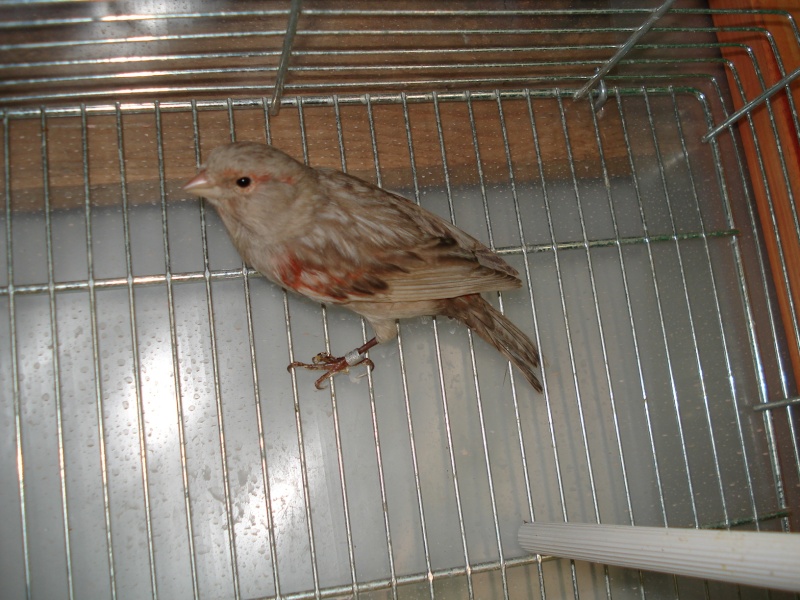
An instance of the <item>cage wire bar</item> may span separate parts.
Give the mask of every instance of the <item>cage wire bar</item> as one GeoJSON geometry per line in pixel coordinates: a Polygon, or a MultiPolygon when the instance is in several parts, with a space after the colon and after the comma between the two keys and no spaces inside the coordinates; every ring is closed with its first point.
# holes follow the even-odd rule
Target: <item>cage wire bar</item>
{"type": "Polygon", "coordinates": [[[602,67],[653,12],[653,8],[567,8],[556,2],[516,10],[332,7],[309,2],[248,3],[232,11],[159,12],[150,4],[68,4],[41,18],[35,7],[0,7],[0,112],[2,116],[4,273],[0,274],[0,438],[0,578],[9,597],[165,597],[306,598],[339,597],[762,597],[779,593],[525,554],[516,543],[517,526],[526,520],[796,531],[800,475],[795,382],[788,350],[800,337],[781,320],[774,279],[792,289],[793,259],[778,245],[778,269],[770,261],[762,228],[778,231],[780,196],[793,199],[791,155],[778,131],[777,100],[788,103],[795,143],[800,136],[792,84],[798,71],[764,29],[714,25],[712,15],[773,15],[800,38],[790,14],[674,7],[610,70],[602,67]],[[370,337],[363,320],[289,296],[240,262],[215,213],[178,190],[214,146],[237,138],[267,141],[311,164],[338,168],[399,191],[477,236],[520,271],[523,289],[490,298],[542,348],[544,397],[534,394],[510,367],[466,332],[438,319],[399,323],[397,342],[371,351],[378,368],[359,383],[339,377],[326,393],[315,393],[307,374],[283,371],[291,360],[362,344],[370,337]],[[782,78],[773,84],[755,52],[744,52],[764,92],[749,96],[740,63],[723,56],[729,45],[715,37],[729,29],[767,38],[782,78]],[[753,181],[767,181],[772,146],[785,187],[767,187],[768,220],[757,212],[753,181]],[[596,69],[609,97],[603,109],[573,95],[596,69]],[[768,140],[758,127],[757,105],[766,110],[773,134],[768,140]],[[744,142],[755,142],[755,171],[744,142]]]}

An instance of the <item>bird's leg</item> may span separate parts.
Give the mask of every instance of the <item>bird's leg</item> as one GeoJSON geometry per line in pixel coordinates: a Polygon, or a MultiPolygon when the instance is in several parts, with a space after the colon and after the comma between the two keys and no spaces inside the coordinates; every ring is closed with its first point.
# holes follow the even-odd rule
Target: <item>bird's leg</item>
{"type": "Polygon", "coordinates": [[[286,367],[290,372],[293,368],[300,367],[313,370],[323,370],[327,372],[319,377],[315,383],[316,389],[322,389],[321,384],[329,378],[340,372],[349,372],[349,368],[357,365],[364,364],[371,370],[376,365],[365,355],[367,351],[378,343],[376,338],[372,338],[363,345],[349,352],[344,357],[334,357],[327,353],[320,353],[313,357],[312,363],[292,362],[286,367]]]}

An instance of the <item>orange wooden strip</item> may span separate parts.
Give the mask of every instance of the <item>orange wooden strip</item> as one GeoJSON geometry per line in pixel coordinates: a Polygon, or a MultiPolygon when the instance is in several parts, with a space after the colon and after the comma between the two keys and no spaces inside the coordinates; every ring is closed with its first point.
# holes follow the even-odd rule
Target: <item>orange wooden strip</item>
{"type": "MultiPolygon", "coordinates": [[[[794,333],[800,326],[796,321],[800,306],[800,247],[793,209],[800,211],[797,205],[800,192],[800,148],[786,93],[782,91],[772,99],[771,104],[778,132],[776,138],[766,107],[762,105],[753,111],[752,117],[756,140],[747,119],[742,119],[738,124],[752,180],[755,198],[776,288],[783,322],[789,342],[789,349],[795,378],[800,380],[800,342],[794,333]],[[780,160],[779,144],[787,166],[788,178],[784,174],[780,160]],[[762,158],[763,172],[756,155],[759,150],[762,158]],[[791,313],[790,298],[794,301],[795,317],[791,313]],[[770,200],[775,214],[775,225],[770,212],[770,200]],[[783,264],[788,272],[788,283],[783,276],[783,264]]],[[[746,96],[742,99],[732,73],[727,71],[736,109],[782,78],[768,36],[762,31],[732,31],[726,28],[758,28],[768,31],[778,48],[785,71],[790,72],[800,66],[800,48],[786,16],[765,14],[714,14],[713,18],[718,30],[718,41],[728,45],[722,49],[723,56],[735,65],[746,96]],[[764,81],[762,86],[752,61],[745,48],[733,45],[740,44],[752,50],[764,81]]],[[[709,0],[710,7],[716,9],[794,10],[795,20],[800,16],[796,0],[709,0]]],[[[792,93],[795,105],[800,107],[800,86],[795,84],[792,93]]]]}

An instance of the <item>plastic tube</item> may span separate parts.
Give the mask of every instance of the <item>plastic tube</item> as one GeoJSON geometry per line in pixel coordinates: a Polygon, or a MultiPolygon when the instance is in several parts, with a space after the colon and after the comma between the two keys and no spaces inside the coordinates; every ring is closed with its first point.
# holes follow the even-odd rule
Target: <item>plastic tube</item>
{"type": "Polygon", "coordinates": [[[518,537],[520,545],[529,552],[613,565],[789,591],[800,592],[800,534],[788,533],[753,532],[562,523],[531,523],[520,526],[518,537]]]}

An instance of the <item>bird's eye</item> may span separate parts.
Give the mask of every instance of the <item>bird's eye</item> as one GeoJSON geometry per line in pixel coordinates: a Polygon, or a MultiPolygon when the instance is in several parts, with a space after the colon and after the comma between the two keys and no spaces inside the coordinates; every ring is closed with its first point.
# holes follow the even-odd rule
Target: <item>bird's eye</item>
{"type": "Polygon", "coordinates": [[[252,182],[250,178],[248,177],[242,177],[236,180],[236,185],[241,188],[246,188],[250,186],[252,182]]]}

